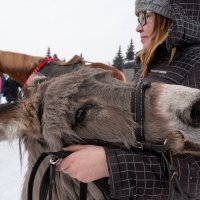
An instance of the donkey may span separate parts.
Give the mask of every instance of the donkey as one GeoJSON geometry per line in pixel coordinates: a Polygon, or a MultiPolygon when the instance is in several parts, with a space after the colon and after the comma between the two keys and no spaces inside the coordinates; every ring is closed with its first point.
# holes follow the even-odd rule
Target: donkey
{"type": "MultiPolygon", "coordinates": [[[[122,82],[114,78],[111,72],[100,69],[83,68],[75,72],[44,80],[39,85],[35,79],[35,87],[31,87],[30,91],[24,99],[18,102],[0,107],[0,141],[6,140],[10,141],[19,138],[23,141],[25,148],[28,153],[28,167],[23,186],[21,200],[27,200],[27,188],[28,182],[32,168],[38,158],[43,152],[58,151],[65,145],[81,143],[88,140],[99,140],[125,147],[130,148],[136,144],[136,140],[135,131],[137,124],[134,120],[135,113],[131,112],[132,95],[135,93],[135,84],[122,82]]],[[[159,83],[152,83],[151,87],[145,91],[145,113],[144,124],[145,140],[157,144],[162,144],[167,140],[166,144],[173,153],[198,152],[200,147],[200,90],[182,86],[159,83]]],[[[58,172],[53,190],[53,199],[60,200],[72,200],[79,199],[79,183],[66,174],[58,172]]],[[[34,200],[39,199],[39,188],[42,176],[48,165],[48,161],[45,161],[40,167],[36,176],[33,192],[34,200]]],[[[88,200],[104,200],[103,195],[93,183],[89,183],[88,188],[88,200]]]]}

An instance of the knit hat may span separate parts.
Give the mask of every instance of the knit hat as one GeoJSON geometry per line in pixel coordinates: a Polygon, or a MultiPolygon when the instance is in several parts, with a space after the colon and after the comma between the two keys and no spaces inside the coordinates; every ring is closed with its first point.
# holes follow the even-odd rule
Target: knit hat
{"type": "Polygon", "coordinates": [[[173,19],[173,14],[172,7],[170,3],[170,0],[136,0],[135,3],[135,14],[137,15],[140,13],[138,12],[150,11],[154,12],[168,18],[173,19]]]}

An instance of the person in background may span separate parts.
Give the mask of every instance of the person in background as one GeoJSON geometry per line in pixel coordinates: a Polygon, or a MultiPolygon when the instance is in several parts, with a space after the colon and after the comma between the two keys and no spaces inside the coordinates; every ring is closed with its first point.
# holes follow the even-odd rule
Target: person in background
{"type": "MultiPolygon", "coordinates": [[[[130,199],[146,200],[151,199],[155,200],[160,199],[164,200],[171,199],[181,200],[182,199],[190,199],[195,200],[200,199],[200,157],[187,154],[173,156],[173,163],[178,174],[178,179],[180,184],[175,183],[175,190],[172,190],[172,182],[170,182],[165,163],[162,157],[155,153],[130,150],[125,150],[108,147],[103,147],[91,145],[71,145],[64,150],[74,152],[58,163],[57,170],[61,171],[68,174],[72,177],[87,183],[107,176],[110,189],[110,196],[115,199],[125,200],[130,199]]],[[[177,84],[200,89],[200,1],[194,0],[135,0],[135,13],[138,19],[138,24],[136,31],[140,34],[141,42],[144,48],[138,53],[141,68],[132,81],[139,83],[140,81],[161,82],[172,84],[177,84]]]]}
{"type": "Polygon", "coordinates": [[[14,80],[8,77],[5,84],[5,89],[4,96],[6,97],[6,101],[9,103],[14,102],[18,100],[18,95],[20,86],[19,83],[18,83],[14,80]]]}
{"type": "Polygon", "coordinates": [[[1,102],[2,95],[3,85],[3,73],[0,72],[0,104],[1,102]]]}
{"type": "Polygon", "coordinates": [[[5,88],[6,78],[4,74],[0,72],[0,105],[2,102],[2,97],[3,97],[5,92],[5,88]]]}
{"type": "Polygon", "coordinates": [[[7,76],[6,74],[3,74],[2,79],[2,96],[5,97],[6,84],[7,76]]]}

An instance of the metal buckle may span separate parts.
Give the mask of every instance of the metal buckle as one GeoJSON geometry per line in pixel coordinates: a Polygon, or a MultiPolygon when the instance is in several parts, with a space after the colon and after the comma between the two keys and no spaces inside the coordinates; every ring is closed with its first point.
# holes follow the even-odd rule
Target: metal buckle
{"type": "Polygon", "coordinates": [[[59,158],[55,157],[51,157],[49,161],[51,163],[49,164],[56,165],[59,160],[59,158]]]}
{"type": "Polygon", "coordinates": [[[136,148],[137,148],[142,151],[143,151],[144,148],[142,143],[138,141],[136,141],[135,144],[136,148]]]}

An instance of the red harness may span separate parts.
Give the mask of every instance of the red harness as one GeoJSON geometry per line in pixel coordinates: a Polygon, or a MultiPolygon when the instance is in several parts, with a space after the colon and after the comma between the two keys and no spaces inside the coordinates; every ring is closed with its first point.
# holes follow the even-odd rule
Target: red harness
{"type": "Polygon", "coordinates": [[[27,81],[29,77],[39,71],[40,71],[41,68],[47,63],[51,62],[53,59],[52,57],[46,56],[44,60],[39,63],[39,64],[35,69],[29,76],[25,82],[24,85],[25,87],[27,85],[27,81]]]}
{"type": "Polygon", "coordinates": [[[46,56],[44,60],[40,63],[32,73],[31,75],[37,72],[47,63],[51,62],[53,59],[52,57],[46,56]]]}

